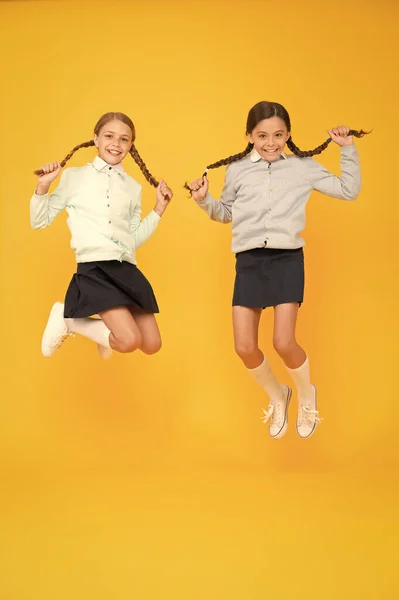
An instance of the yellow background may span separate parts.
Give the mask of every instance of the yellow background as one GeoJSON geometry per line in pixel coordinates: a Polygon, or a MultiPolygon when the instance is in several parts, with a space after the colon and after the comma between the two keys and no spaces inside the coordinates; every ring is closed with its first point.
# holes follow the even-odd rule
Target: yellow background
{"type": "MultiPolygon", "coordinates": [[[[398,209],[395,160],[398,115],[397,42],[398,4],[393,0],[275,2],[250,0],[181,1],[163,0],[80,2],[0,2],[1,102],[1,266],[2,364],[0,419],[0,600],[237,599],[392,599],[399,591],[394,573],[396,558],[399,447],[397,439],[399,409],[396,384],[398,324],[397,313],[398,209]],[[181,184],[200,175],[207,164],[245,148],[245,120],[250,107],[263,98],[283,103],[291,113],[293,139],[300,148],[311,149],[326,139],[326,128],[343,123],[355,128],[375,128],[371,136],[357,142],[363,173],[362,195],[352,204],[314,194],[308,207],[305,304],[300,312],[299,339],[309,354],[324,421],[311,441],[304,442],[295,435],[295,401],[288,434],[278,442],[270,440],[259,418],[266,399],[233,352],[230,305],[234,274],[230,227],[212,223],[188,198],[181,184]],[[153,285],[162,311],[159,320],[165,346],[157,357],[115,355],[108,363],[100,362],[94,344],[83,338],[70,339],[50,361],[40,355],[40,339],[52,302],[62,300],[75,266],[64,215],[45,231],[30,230],[28,203],[36,181],[31,172],[42,163],[63,158],[74,145],[92,138],[93,126],[102,113],[116,110],[129,114],[137,127],[137,146],[153,175],[166,178],[176,194],[155,235],[139,252],[139,265],[153,285]]],[[[262,345],[280,378],[288,383],[284,368],[271,349],[272,312],[265,313],[261,329],[262,345]]],[[[144,185],[144,212],[153,207],[155,195],[129,156],[124,167],[144,185]]],[[[339,170],[339,149],[333,144],[318,160],[335,172],[339,170]]],[[[211,191],[218,197],[225,175],[223,169],[210,173],[211,191]]],[[[81,165],[93,158],[93,149],[78,151],[69,166],[81,165]]]]}

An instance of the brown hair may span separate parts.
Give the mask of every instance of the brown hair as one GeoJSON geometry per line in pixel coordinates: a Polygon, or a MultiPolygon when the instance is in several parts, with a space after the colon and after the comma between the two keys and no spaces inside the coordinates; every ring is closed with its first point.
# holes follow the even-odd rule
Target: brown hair
{"type": "MultiPolygon", "coordinates": [[[[113,120],[119,120],[128,126],[132,133],[132,145],[129,152],[132,157],[141,170],[147,180],[152,186],[157,187],[159,182],[152,176],[138,152],[134,144],[136,134],[134,125],[131,119],[123,113],[119,112],[108,112],[99,119],[94,128],[94,134],[98,136],[102,128],[108,123],[113,120]]],[[[72,157],[75,152],[81,148],[91,147],[95,145],[94,140],[90,140],[74,147],[71,151],[60,163],[61,167],[64,167],[68,160],[72,157]]],[[[40,170],[35,170],[34,175],[42,175],[44,171],[40,170]]]]}
{"type": "MultiPolygon", "coordinates": [[[[287,111],[281,104],[273,102],[261,101],[254,106],[249,110],[246,126],[246,134],[250,134],[262,120],[274,117],[278,117],[282,119],[287,127],[287,131],[291,132],[291,123],[289,115],[287,111]]],[[[208,170],[217,168],[221,166],[225,166],[242,159],[250,153],[255,145],[248,143],[247,147],[241,152],[220,160],[207,166],[203,176],[205,176],[208,170]]],[[[292,153],[299,157],[311,157],[324,151],[332,140],[330,138],[322,144],[314,149],[309,151],[303,151],[298,148],[290,137],[287,142],[288,147],[292,153]]],[[[360,138],[369,133],[363,130],[350,130],[348,134],[360,138]]],[[[191,191],[187,183],[183,186],[191,191]]]]}

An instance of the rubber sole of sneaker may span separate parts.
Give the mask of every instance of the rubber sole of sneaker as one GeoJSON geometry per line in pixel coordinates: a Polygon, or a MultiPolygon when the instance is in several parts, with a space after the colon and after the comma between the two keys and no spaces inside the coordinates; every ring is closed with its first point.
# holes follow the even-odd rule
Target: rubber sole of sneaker
{"type": "Polygon", "coordinates": [[[287,395],[286,405],[285,416],[285,420],[284,424],[282,428],[277,435],[271,435],[272,439],[279,439],[284,436],[287,430],[288,426],[288,410],[290,402],[292,395],[292,389],[288,386],[286,386],[288,390],[287,395]]]}
{"type": "Polygon", "coordinates": [[[97,344],[97,350],[100,357],[104,360],[109,360],[112,356],[113,352],[111,348],[109,348],[102,346],[99,344],[97,344]]]}
{"type": "Polygon", "coordinates": [[[63,311],[63,304],[59,302],[55,302],[50,312],[46,326],[42,337],[41,346],[41,350],[44,357],[49,358],[56,352],[56,348],[50,353],[44,351],[48,347],[47,338],[47,334],[50,323],[53,317],[56,312],[63,311]]]}

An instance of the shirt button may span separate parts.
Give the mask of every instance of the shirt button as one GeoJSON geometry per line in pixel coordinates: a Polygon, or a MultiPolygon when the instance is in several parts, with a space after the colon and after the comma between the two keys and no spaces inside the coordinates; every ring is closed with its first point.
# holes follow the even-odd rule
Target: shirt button
{"type": "Polygon", "coordinates": [[[265,240],[264,243],[265,246],[267,246],[268,242],[268,240],[265,240]]]}
{"type": "Polygon", "coordinates": [[[109,224],[111,224],[111,221],[109,221],[109,224]]]}
{"type": "Polygon", "coordinates": [[[110,204],[107,204],[107,207],[110,207],[110,204]]]}
{"type": "Polygon", "coordinates": [[[112,167],[109,167],[110,172],[112,169],[112,167]]]}

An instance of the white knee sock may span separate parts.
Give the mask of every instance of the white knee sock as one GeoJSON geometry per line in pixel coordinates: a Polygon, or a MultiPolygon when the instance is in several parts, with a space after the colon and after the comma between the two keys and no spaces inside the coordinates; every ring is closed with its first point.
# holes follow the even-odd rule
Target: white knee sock
{"type": "Polygon", "coordinates": [[[295,369],[291,369],[286,367],[294,382],[297,389],[298,394],[298,398],[301,403],[312,403],[314,400],[314,389],[310,381],[310,372],[309,361],[307,357],[305,361],[300,367],[295,369]]]}
{"type": "Polygon", "coordinates": [[[277,380],[274,375],[272,371],[269,362],[265,356],[261,365],[253,369],[248,369],[249,372],[254,378],[263,388],[269,396],[270,400],[272,404],[282,399],[282,393],[283,389],[281,384],[277,380]]]}
{"type": "Polygon", "coordinates": [[[109,340],[110,331],[101,319],[81,318],[78,319],[74,318],[66,318],[65,321],[68,328],[74,333],[80,334],[103,346],[108,348],[110,347],[109,340]]]}

